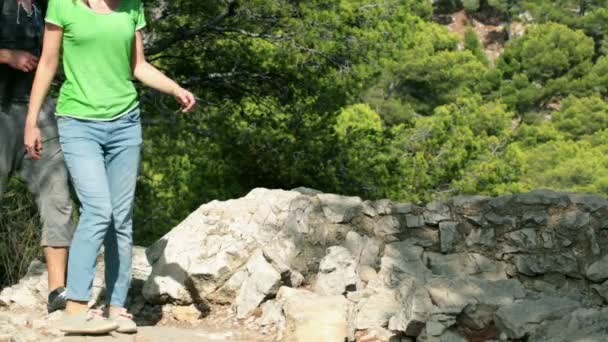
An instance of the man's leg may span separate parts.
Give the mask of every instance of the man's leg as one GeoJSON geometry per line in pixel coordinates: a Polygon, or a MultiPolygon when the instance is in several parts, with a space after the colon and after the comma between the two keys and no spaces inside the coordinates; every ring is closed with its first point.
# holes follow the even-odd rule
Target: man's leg
{"type": "Polygon", "coordinates": [[[23,170],[30,186],[36,188],[31,190],[36,194],[37,202],[43,226],[42,231],[41,244],[44,248],[44,252],[48,271],[48,289],[49,293],[66,287],[66,277],[68,250],[75,228],[72,218],[72,202],[69,191],[67,172],[64,163],[63,155],[56,139],[43,143],[43,158],[38,161],[25,161],[23,170]],[[48,158],[45,154],[52,151],[54,155],[48,158]]]}
{"type": "Polygon", "coordinates": [[[44,250],[48,273],[48,287],[49,293],[61,288],[65,288],[66,284],[66,275],[68,255],[68,248],[64,247],[50,247],[46,246],[44,250]]]}
{"type": "Polygon", "coordinates": [[[53,107],[48,101],[43,107],[39,116],[39,126],[41,130],[43,145],[41,160],[24,159],[20,173],[27,182],[31,192],[35,194],[43,227],[42,231],[41,244],[43,246],[48,270],[49,312],[65,308],[64,289],[66,285],[66,269],[69,247],[75,227],[72,221],[73,208],[68,185],[68,175],[62,151],[59,143],[56,122],[53,116],[53,107]]]}
{"type": "Polygon", "coordinates": [[[43,144],[43,159],[36,162],[42,169],[38,172],[38,176],[42,181],[38,183],[37,200],[43,226],[41,244],[44,248],[48,272],[48,289],[50,293],[58,288],[66,287],[66,276],[68,252],[75,228],[72,218],[73,212],[73,204],[70,194],[68,182],[68,176],[63,155],[60,149],[58,141],[54,139],[43,144]],[[44,149],[55,152],[51,158],[44,158],[44,149]]]}
{"type": "Polygon", "coordinates": [[[8,189],[8,179],[14,168],[16,154],[14,149],[18,148],[17,143],[19,137],[17,131],[20,125],[14,119],[10,114],[7,107],[0,105],[0,200],[8,189]]]}

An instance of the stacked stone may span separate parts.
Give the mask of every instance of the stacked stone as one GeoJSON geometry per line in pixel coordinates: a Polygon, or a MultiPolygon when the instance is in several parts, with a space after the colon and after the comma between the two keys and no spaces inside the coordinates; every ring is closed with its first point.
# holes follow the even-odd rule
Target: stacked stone
{"type": "MultiPolygon", "coordinates": [[[[257,325],[279,327],[283,341],[389,341],[467,341],[471,339],[546,341],[594,340],[608,329],[608,311],[604,307],[608,297],[608,201],[598,196],[537,190],[529,193],[497,197],[464,196],[422,205],[392,202],[388,200],[364,201],[360,198],[321,193],[315,190],[300,188],[291,191],[256,189],[241,199],[205,204],[145,252],[149,263],[138,276],[140,290],[134,292],[133,311],[143,310],[151,304],[205,308],[210,302],[231,305],[239,319],[254,318],[257,325]]],[[[16,302],[11,296],[19,290],[9,289],[0,293],[0,303],[7,305],[16,302]]]]}

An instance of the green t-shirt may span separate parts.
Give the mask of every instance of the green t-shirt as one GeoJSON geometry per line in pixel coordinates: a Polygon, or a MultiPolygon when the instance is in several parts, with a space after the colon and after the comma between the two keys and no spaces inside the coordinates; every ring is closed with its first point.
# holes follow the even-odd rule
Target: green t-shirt
{"type": "Polygon", "coordinates": [[[120,4],[114,12],[104,14],[95,12],[80,0],[50,0],[45,21],[63,28],[63,65],[66,79],[61,88],[57,108],[57,115],[73,117],[90,120],[111,120],[127,112],[138,105],[137,93],[133,83],[131,60],[135,33],[146,25],[142,0],[121,0],[120,4]]]}

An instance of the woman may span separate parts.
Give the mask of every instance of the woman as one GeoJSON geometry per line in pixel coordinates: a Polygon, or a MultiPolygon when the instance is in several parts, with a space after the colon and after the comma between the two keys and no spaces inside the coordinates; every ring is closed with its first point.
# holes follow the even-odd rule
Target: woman
{"type": "Polygon", "coordinates": [[[44,252],[48,273],[48,288],[49,292],[47,308],[49,313],[65,308],[64,290],[68,250],[74,230],[72,218],[72,204],[68,184],[68,173],[65,167],[64,157],[58,140],[57,123],[54,117],[54,103],[47,98],[38,117],[44,149],[40,156],[40,160],[25,158],[23,145],[26,116],[34,74],[40,54],[44,27],[43,12],[46,8],[45,0],[0,0],[0,200],[7,189],[10,176],[18,176],[27,182],[29,189],[36,197],[42,225],[41,244],[44,248],[44,252]]]}
{"type": "Polygon", "coordinates": [[[28,154],[35,158],[39,157],[41,146],[40,132],[36,124],[37,114],[56,72],[60,51],[63,46],[63,63],[66,79],[61,88],[56,114],[58,121],[60,142],[64,152],[66,163],[81,203],[80,221],[73,238],[68,264],[67,305],[60,330],[71,333],[106,333],[115,329],[119,332],[136,332],[136,326],[125,307],[131,274],[132,242],[132,213],[142,138],[139,105],[132,78],[167,94],[172,94],[187,112],[194,108],[195,102],[194,96],[145,61],[141,30],[146,24],[141,0],[50,0],[47,12],[43,49],[33,85],[26,123],[25,144],[28,154]],[[96,256],[103,242],[105,250],[106,283],[109,320],[105,319],[95,312],[87,311],[87,303],[91,298],[91,290],[95,272],[96,256]]]}

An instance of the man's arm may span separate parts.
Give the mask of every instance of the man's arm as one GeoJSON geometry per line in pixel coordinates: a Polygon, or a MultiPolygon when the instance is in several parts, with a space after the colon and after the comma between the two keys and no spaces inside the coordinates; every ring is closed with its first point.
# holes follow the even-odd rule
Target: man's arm
{"type": "MultiPolygon", "coordinates": [[[[38,58],[30,53],[25,51],[6,49],[3,43],[7,40],[13,40],[14,37],[6,37],[0,34],[0,64],[6,64],[14,69],[26,72],[33,71],[37,66],[38,58]]],[[[12,19],[7,17],[0,12],[0,26],[5,21],[12,19]]],[[[5,0],[0,0],[0,11],[4,9],[4,4],[5,0]]],[[[12,2],[16,0],[8,0],[12,2]]]]}
{"type": "Polygon", "coordinates": [[[34,70],[37,66],[38,62],[38,58],[30,53],[25,51],[4,49],[0,49],[0,64],[6,64],[14,69],[19,70],[25,72],[30,72],[34,70]]]}
{"type": "Polygon", "coordinates": [[[0,64],[8,64],[11,59],[12,59],[12,54],[11,50],[5,49],[0,49],[0,64]]]}

